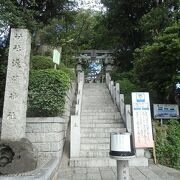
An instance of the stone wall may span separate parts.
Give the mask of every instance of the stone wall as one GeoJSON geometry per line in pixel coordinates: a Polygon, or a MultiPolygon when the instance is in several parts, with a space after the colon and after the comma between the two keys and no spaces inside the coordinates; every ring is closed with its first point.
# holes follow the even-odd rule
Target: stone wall
{"type": "Polygon", "coordinates": [[[50,153],[55,154],[63,151],[63,147],[65,139],[65,122],[69,120],[61,117],[50,118],[52,117],[49,118],[27,118],[26,129],[26,137],[32,142],[33,146],[37,149],[40,154],[43,153],[50,153]]]}
{"type": "Polygon", "coordinates": [[[34,147],[38,150],[39,154],[46,153],[44,154],[60,155],[60,157],[62,153],[66,135],[66,133],[70,117],[71,112],[71,108],[74,97],[75,91],[75,84],[72,84],[72,88],[67,92],[64,115],[61,117],[50,117],[44,118],[40,117],[34,118],[27,118],[26,129],[26,137],[33,143],[34,147]]]}

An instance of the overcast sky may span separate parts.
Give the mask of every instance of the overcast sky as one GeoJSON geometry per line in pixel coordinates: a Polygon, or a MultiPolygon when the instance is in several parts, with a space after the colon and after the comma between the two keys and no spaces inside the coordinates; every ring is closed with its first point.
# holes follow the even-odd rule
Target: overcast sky
{"type": "Polygon", "coordinates": [[[98,11],[104,10],[102,11],[106,10],[105,9],[101,3],[100,1],[102,0],[76,0],[74,1],[78,2],[79,7],[85,9],[90,9],[98,11]]]}

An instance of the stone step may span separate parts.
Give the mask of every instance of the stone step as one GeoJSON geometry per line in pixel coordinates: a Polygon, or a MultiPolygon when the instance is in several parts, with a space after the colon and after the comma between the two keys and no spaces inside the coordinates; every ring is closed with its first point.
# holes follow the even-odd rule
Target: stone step
{"type": "Polygon", "coordinates": [[[124,127],[124,124],[122,123],[109,123],[103,124],[104,123],[99,124],[101,123],[97,124],[91,123],[92,124],[86,123],[81,123],[80,127],[83,128],[111,128],[124,127]]]}
{"type": "Polygon", "coordinates": [[[118,132],[120,128],[121,127],[111,128],[106,128],[102,127],[90,128],[92,127],[88,128],[84,127],[82,128],[81,129],[81,133],[85,132],[88,133],[95,133],[93,132],[98,133],[104,133],[102,132],[107,133],[105,132],[109,133],[114,132],[118,132]]]}
{"type": "Polygon", "coordinates": [[[83,106],[88,105],[89,106],[90,105],[94,106],[92,105],[99,106],[99,105],[102,106],[116,106],[113,101],[111,101],[103,102],[99,100],[98,101],[96,100],[91,101],[93,100],[85,100],[87,101],[82,101],[83,106]]]}
{"type": "Polygon", "coordinates": [[[86,94],[84,93],[89,94],[99,94],[100,95],[108,93],[107,94],[110,92],[107,88],[99,87],[101,88],[84,88],[83,90],[83,94],[86,94]]]}
{"type": "MultiPolygon", "coordinates": [[[[81,132],[81,138],[98,138],[96,137],[101,138],[110,138],[110,132],[88,132],[90,133],[85,132],[81,132]]],[[[126,128],[122,128],[118,131],[115,132],[126,132],[126,128]]]]}
{"type": "Polygon", "coordinates": [[[93,98],[89,98],[89,97],[85,99],[83,97],[82,101],[84,104],[88,104],[95,103],[96,105],[96,102],[100,104],[101,103],[108,103],[112,105],[113,105],[113,101],[111,99],[107,99],[93,98]]]}
{"type": "Polygon", "coordinates": [[[107,86],[84,86],[84,89],[87,90],[92,90],[96,91],[101,90],[108,90],[107,86]]]}
{"type": "Polygon", "coordinates": [[[70,161],[70,167],[115,167],[116,165],[116,161],[112,159],[108,158],[71,158],[70,161]]]}
{"type": "Polygon", "coordinates": [[[81,140],[81,143],[91,143],[89,144],[98,143],[109,143],[110,141],[110,139],[106,137],[107,138],[101,138],[98,137],[94,138],[81,138],[80,142],[81,140]]]}
{"type": "Polygon", "coordinates": [[[110,98],[111,96],[110,97],[110,92],[108,91],[101,91],[103,90],[97,91],[91,91],[93,90],[87,91],[88,90],[84,91],[83,92],[83,97],[89,97],[90,96],[94,98],[97,97],[101,97],[110,98]]]}
{"type": "MultiPolygon", "coordinates": [[[[105,116],[103,115],[107,116],[105,115],[112,116],[120,116],[120,113],[118,112],[100,112],[96,113],[89,112],[85,113],[88,114],[90,116],[98,116],[96,115],[101,116],[105,116]]],[[[83,115],[82,113],[81,115],[83,115]]]]}
{"type": "Polygon", "coordinates": [[[111,98],[111,97],[108,91],[106,92],[101,92],[103,93],[99,92],[84,92],[83,90],[83,98],[89,98],[87,97],[97,98],[95,97],[100,98],[108,98],[106,99],[110,98],[111,98]]]}
{"type": "Polygon", "coordinates": [[[114,112],[116,113],[81,113],[81,119],[121,119],[120,113],[118,112],[119,113],[114,112]]]}
{"type": "Polygon", "coordinates": [[[84,110],[82,109],[81,113],[83,114],[87,113],[85,114],[92,113],[96,113],[94,114],[101,113],[108,113],[106,112],[111,113],[118,112],[118,110],[116,109],[108,109],[94,110],[84,110]]]}
{"type": "Polygon", "coordinates": [[[100,105],[102,106],[95,104],[90,105],[86,104],[88,105],[83,104],[82,109],[83,110],[92,110],[96,109],[94,110],[99,109],[117,109],[117,106],[113,105],[115,104],[104,106],[106,105],[100,105]]]}
{"type": "Polygon", "coordinates": [[[102,157],[109,157],[109,150],[92,150],[90,151],[86,150],[88,151],[82,150],[84,151],[80,151],[80,157],[85,157],[83,158],[87,157],[90,158],[94,158],[97,157],[95,158],[102,157]]]}
{"type": "Polygon", "coordinates": [[[104,143],[100,144],[102,143],[96,144],[90,144],[84,143],[86,144],[81,144],[80,147],[81,151],[85,151],[84,150],[88,151],[95,150],[93,151],[98,150],[109,150],[110,148],[110,144],[108,143],[104,143]]]}
{"type": "Polygon", "coordinates": [[[85,101],[82,101],[82,105],[84,106],[88,105],[87,106],[99,105],[97,106],[107,106],[105,105],[115,106],[115,104],[113,102],[109,101],[103,101],[97,100],[99,101],[95,100],[89,100],[85,101]]]}
{"type": "Polygon", "coordinates": [[[106,120],[102,119],[81,119],[81,124],[113,124],[113,123],[117,124],[121,123],[119,124],[123,123],[123,121],[119,119],[104,119],[106,120]]]}

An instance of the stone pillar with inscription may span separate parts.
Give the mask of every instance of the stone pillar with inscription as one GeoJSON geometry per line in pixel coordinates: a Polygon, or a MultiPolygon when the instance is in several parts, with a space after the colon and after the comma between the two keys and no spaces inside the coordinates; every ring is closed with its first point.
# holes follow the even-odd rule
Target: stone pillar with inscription
{"type": "Polygon", "coordinates": [[[5,94],[3,114],[2,125],[1,136],[1,140],[19,141],[20,139],[25,137],[26,120],[27,100],[28,91],[29,73],[29,65],[31,45],[31,37],[29,31],[26,29],[11,29],[10,45],[9,49],[8,64],[6,82],[5,94]]]}

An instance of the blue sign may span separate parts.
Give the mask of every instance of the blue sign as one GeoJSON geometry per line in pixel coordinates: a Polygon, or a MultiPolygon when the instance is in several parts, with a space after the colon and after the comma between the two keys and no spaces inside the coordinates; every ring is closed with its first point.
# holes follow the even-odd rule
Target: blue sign
{"type": "Polygon", "coordinates": [[[154,114],[154,118],[157,119],[178,119],[179,117],[179,112],[178,105],[170,104],[153,104],[154,114]]]}

